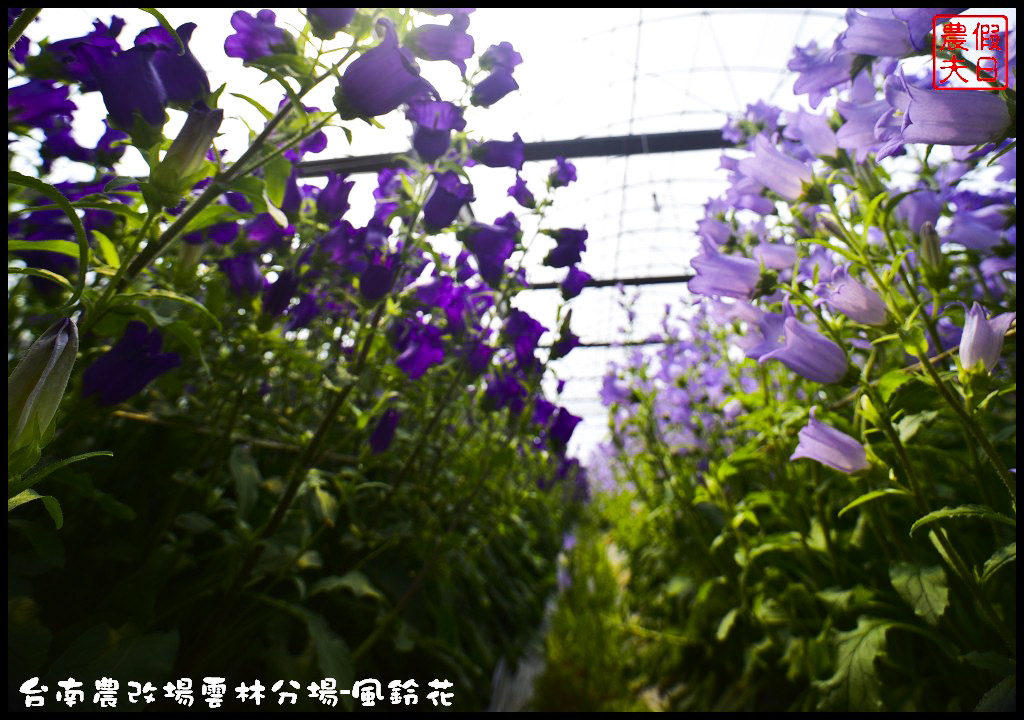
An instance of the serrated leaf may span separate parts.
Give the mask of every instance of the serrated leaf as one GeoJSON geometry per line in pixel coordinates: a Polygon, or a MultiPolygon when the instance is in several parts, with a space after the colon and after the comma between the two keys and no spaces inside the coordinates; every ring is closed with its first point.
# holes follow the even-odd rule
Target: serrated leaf
{"type": "Polygon", "coordinates": [[[860,496],[848,504],[839,511],[837,517],[841,517],[849,511],[861,505],[883,497],[900,496],[912,498],[912,495],[906,491],[896,488],[886,488],[872,491],[871,491],[860,496]]]}
{"type": "Polygon", "coordinates": [[[1015,562],[1015,541],[996,551],[985,563],[982,575],[982,582],[987,582],[1001,569],[1009,563],[1015,562]]]}
{"type": "Polygon", "coordinates": [[[925,566],[909,563],[900,562],[889,566],[890,581],[898,593],[914,610],[917,615],[933,625],[937,624],[949,604],[947,580],[944,570],[939,566],[925,566]]]}
{"type": "Polygon", "coordinates": [[[976,518],[989,520],[1015,527],[1015,520],[1014,520],[985,506],[977,505],[965,505],[956,507],[947,507],[927,514],[916,521],[910,529],[911,537],[921,527],[945,519],[959,519],[976,518]]]}
{"type": "Polygon", "coordinates": [[[314,613],[303,608],[298,609],[305,619],[316,654],[318,666],[324,677],[336,679],[341,687],[351,687],[354,680],[353,674],[354,670],[350,649],[343,639],[336,634],[321,615],[314,613]]]}
{"type": "Polygon", "coordinates": [[[922,426],[932,421],[938,415],[938,411],[931,410],[904,416],[897,424],[897,428],[901,443],[906,443],[915,436],[922,426]]]}
{"type": "Polygon", "coordinates": [[[154,289],[143,292],[133,293],[123,293],[116,296],[112,303],[133,305],[131,301],[143,298],[156,298],[180,302],[200,311],[203,315],[211,320],[218,329],[222,327],[219,319],[204,305],[193,298],[172,291],[160,289],[154,289]]]}
{"type": "Polygon", "coordinates": [[[882,709],[881,682],[876,673],[875,660],[885,655],[886,632],[890,625],[882,619],[860,616],[855,630],[834,633],[834,642],[836,653],[835,673],[831,678],[817,684],[826,694],[825,703],[828,708],[849,711],[873,711],[882,709]]]}

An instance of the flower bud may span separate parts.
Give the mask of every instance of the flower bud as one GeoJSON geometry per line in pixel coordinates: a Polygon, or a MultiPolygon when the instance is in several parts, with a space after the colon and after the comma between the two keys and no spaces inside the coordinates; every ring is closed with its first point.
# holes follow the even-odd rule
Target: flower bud
{"type": "Polygon", "coordinates": [[[157,202],[163,207],[173,207],[179,202],[183,194],[206,176],[206,155],[211,146],[223,119],[223,110],[193,107],[189,112],[185,123],[158,166],[152,172],[148,186],[157,202]]]}
{"type": "Polygon", "coordinates": [[[981,363],[987,371],[991,371],[999,361],[1006,332],[1015,319],[1015,313],[1004,313],[989,320],[981,306],[976,301],[966,317],[959,350],[962,367],[969,372],[981,363]]]}
{"type": "Polygon", "coordinates": [[[8,387],[8,457],[20,450],[35,444],[42,445],[41,441],[52,421],[65,391],[78,352],[78,330],[74,321],[66,317],[54,324],[35,341],[9,378],[8,387]]]}

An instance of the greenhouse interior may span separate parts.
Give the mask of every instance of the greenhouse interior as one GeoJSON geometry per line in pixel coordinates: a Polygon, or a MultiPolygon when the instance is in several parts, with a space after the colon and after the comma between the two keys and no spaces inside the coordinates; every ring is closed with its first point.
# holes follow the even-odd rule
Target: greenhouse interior
{"type": "Polygon", "coordinates": [[[14,711],[999,711],[1016,709],[1015,241],[1016,213],[1015,9],[871,8],[541,8],[73,9],[8,8],[8,709],[14,711]]]}

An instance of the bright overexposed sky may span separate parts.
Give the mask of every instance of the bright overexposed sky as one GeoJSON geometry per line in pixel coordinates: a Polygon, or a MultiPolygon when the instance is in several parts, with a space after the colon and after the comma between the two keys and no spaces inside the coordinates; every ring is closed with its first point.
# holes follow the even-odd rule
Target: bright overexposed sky
{"type": "MultiPolygon", "coordinates": [[[[827,47],[845,26],[842,9],[671,9],[667,8],[539,9],[480,8],[472,15],[468,32],[475,37],[477,53],[507,39],[524,58],[514,75],[521,89],[488,109],[472,108],[466,114],[469,128],[480,139],[510,140],[514,131],[531,141],[721,128],[728,116],[761,99],[794,111],[801,103],[792,93],[794,76],[784,69],[794,47],[814,40],[827,47]]],[[[725,174],[718,170],[720,151],[693,152],[579,159],[577,183],[559,190],[546,222],[547,227],[586,227],[590,234],[582,267],[598,279],[686,273],[697,245],[693,235],[705,201],[725,190],[725,174]]],[[[227,82],[229,91],[249,95],[274,108],[283,95],[275,83],[260,84],[264,74],[223,53],[233,8],[162,9],[171,24],[198,23],[189,46],[207,71],[213,88],[227,82]]],[[[606,414],[597,397],[606,363],[626,358],[624,349],[580,349],[553,365],[558,376],[568,381],[561,403],[583,418],[570,448],[585,455],[607,432],[606,414]]],[[[26,34],[33,40],[85,35],[95,17],[108,22],[114,13],[126,20],[121,45],[129,44],[140,30],[155,24],[152,16],[136,9],[45,9],[26,34]]],[[[625,318],[617,289],[588,289],[572,302],[574,331],[586,342],[624,340],[625,318]]],[[[351,147],[339,129],[328,129],[328,149],[312,159],[408,150],[409,126],[400,110],[380,118],[386,132],[355,121],[351,147]]],[[[505,193],[516,177],[513,170],[476,167],[469,170],[476,190],[475,217],[484,222],[519,208],[505,193]]],[[[665,304],[690,304],[685,284],[626,288],[629,295],[637,294],[636,325],[627,337],[640,340],[657,331],[665,304]]],[[[256,126],[260,118],[250,106],[225,94],[222,146],[234,157],[245,147],[247,132],[240,116],[256,126]]],[[[77,97],[76,135],[84,146],[94,142],[102,132],[103,105],[98,93],[77,97]]],[[[517,305],[554,330],[559,293],[535,290],[517,297],[517,305]]],[[[449,99],[463,91],[458,71],[451,63],[419,61],[424,75],[449,99]]],[[[349,220],[357,226],[370,217],[374,176],[358,176],[349,220]]],[[[525,261],[531,282],[558,280],[565,274],[539,265],[552,242],[541,238],[525,261]]],[[[538,195],[552,162],[527,163],[521,175],[538,195]]],[[[327,83],[305,99],[307,104],[331,109],[333,88],[327,83]]],[[[304,20],[295,9],[276,9],[279,26],[300,29],[304,20]]],[[[141,158],[127,158],[122,173],[144,173],[141,158]]],[[[172,137],[184,116],[174,110],[165,132],[172,137]]],[[[57,165],[57,181],[77,170],[57,165]]],[[[423,17],[423,23],[446,21],[423,17]]]]}

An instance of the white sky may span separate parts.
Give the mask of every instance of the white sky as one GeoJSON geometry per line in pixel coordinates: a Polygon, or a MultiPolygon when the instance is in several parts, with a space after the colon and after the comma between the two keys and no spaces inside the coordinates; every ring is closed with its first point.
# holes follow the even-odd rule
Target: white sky
{"type": "MultiPolygon", "coordinates": [[[[475,37],[477,53],[500,41],[509,40],[525,60],[514,72],[521,89],[486,110],[471,107],[465,118],[479,139],[509,140],[514,132],[531,141],[721,128],[728,116],[761,99],[794,111],[800,104],[790,91],[795,77],[784,69],[795,44],[829,45],[845,25],[842,9],[517,9],[483,8],[472,14],[469,33],[475,37]]],[[[577,160],[579,182],[559,191],[547,227],[587,227],[590,235],[581,266],[597,279],[685,273],[696,246],[693,234],[705,200],[725,190],[724,174],[717,169],[720,151],[577,160]]],[[[247,94],[274,108],[282,95],[275,83],[259,85],[264,75],[223,54],[233,8],[162,9],[171,24],[198,23],[189,47],[207,70],[212,88],[228,81],[228,91],[247,94]]],[[[583,418],[570,447],[584,457],[606,435],[607,419],[596,395],[608,360],[624,360],[624,349],[578,349],[553,367],[567,382],[562,404],[583,418]]],[[[124,46],[141,30],[156,23],[139,9],[45,9],[27,33],[34,41],[48,34],[53,40],[86,34],[94,17],[108,22],[113,13],[127,20],[120,38],[124,46]]],[[[387,133],[356,121],[350,148],[340,130],[328,130],[328,149],[307,159],[407,150],[409,127],[400,110],[380,119],[387,133]]],[[[572,302],[574,331],[586,342],[618,340],[625,322],[615,289],[588,289],[572,302]]],[[[478,199],[472,209],[484,223],[518,207],[505,193],[514,180],[514,170],[478,167],[470,170],[478,199]]],[[[640,340],[657,331],[665,304],[690,304],[685,285],[638,287],[637,326],[629,337],[640,340]]],[[[252,107],[225,94],[224,146],[236,158],[248,134],[238,115],[258,124],[252,107]]],[[[85,146],[99,138],[105,113],[98,92],[77,98],[76,135],[85,146]]],[[[559,293],[539,291],[522,294],[516,304],[553,330],[559,293]]],[[[447,97],[462,91],[457,69],[449,63],[419,62],[424,75],[447,97]]],[[[369,218],[374,177],[358,176],[349,218],[356,226],[369,218]]],[[[541,239],[526,263],[531,281],[560,280],[564,274],[539,265],[552,242],[541,239]]],[[[538,195],[552,162],[527,163],[521,175],[538,195]]],[[[329,110],[333,88],[327,84],[310,95],[305,103],[329,110]]],[[[276,9],[279,26],[301,28],[302,18],[295,9],[276,9]]],[[[173,137],[184,116],[173,110],[166,134],[173,137]]],[[[145,172],[138,157],[122,170],[128,174],[145,172]]],[[[1009,17],[1015,27],[1015,10],[1000,9],[1009,17]]],[[[59,175],[74,168],[56,166],[59,175]]]]}

